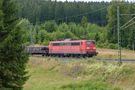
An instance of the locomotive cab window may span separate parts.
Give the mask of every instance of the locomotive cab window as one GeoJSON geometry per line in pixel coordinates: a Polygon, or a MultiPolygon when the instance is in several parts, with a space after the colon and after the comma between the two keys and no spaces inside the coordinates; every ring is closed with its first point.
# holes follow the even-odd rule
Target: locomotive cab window
{"type": "Polygon", "coordinates": [[[87,41],[87,45],[94,44],[95,44],[95,41],[87,41]]]}
{"type": "Polygon", "coordinates": [[[92,44],[95,44],[95,41],[91,41],[92,44]]]}
{"type": "Polygon", "coordinates": [[[46,50],[46,48],[44,47],[42,47],[41,50],[46,50]]]}
{"type": "Polygon", "coordinates": [[[73,42],[75,43],[71,43],[71,46],[80,46],[80,42],[73,42]]]}
{"type": "Polygon", "coordinates": [[[51,45],[55,46],[59,46],[61,44],[59,43],[54,43],[51,45]]]}
{"type": "Polygon", "coordinates": [[[71,46],[71,43],[65,43],[65,46],[71,46]]]}
{"type": "Polygon", "coordinates": [[[87,45],[90,45],[92,43],[89,41],[87,41],[87,45]]]}

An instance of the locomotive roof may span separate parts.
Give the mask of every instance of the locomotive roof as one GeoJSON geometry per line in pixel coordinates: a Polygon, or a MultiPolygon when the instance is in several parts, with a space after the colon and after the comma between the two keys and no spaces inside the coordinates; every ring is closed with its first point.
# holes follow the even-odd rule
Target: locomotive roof
{"type": "Polygon", "coordinates": [[[51,41],[51,43],[57,43],[60,42],[58,43],[63,42],[79,42],[92,41],[96,41],[94,40],[63,40],[61,41],[51,41]]]}

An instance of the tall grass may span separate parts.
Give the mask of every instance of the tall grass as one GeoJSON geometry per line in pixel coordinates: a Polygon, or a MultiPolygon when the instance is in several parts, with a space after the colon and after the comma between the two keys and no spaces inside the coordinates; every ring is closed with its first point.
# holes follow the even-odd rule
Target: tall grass
{"type": "Polygon", "coordinates": [[[82,60],[76,61],[78,60],[66,61],[52,58],[34,58],[32,57],[28,65],[29,74],[31,75],[30,79],[27,82],[24,87],[24,90],[123,90],[121,89],[130,90],[135,90],[135,65],[131,65],[123,64],[122,66],[118,66],[118,64],[116,63],[101,62],[97,62],[94,60],[89,59],[85,60],[84,59],[82,60]]]}

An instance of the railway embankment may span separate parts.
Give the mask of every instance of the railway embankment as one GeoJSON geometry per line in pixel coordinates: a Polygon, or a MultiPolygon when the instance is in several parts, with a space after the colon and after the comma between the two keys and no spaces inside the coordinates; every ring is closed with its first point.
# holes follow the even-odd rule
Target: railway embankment
{"type": "Polygon", "coordinates": [[[125,63],[120,66],[116,63],[109,63],[105,61],[101,62],[98,62],[94,60],[88,60],[90,59],[84,60],[72,60],[67,62],[64,60],[60,60],[57,58],[46,57],[42,58],[36,57],[30,57],[30,61],[29,61],[27,69],[29,72],[30,77],[29,79],[24,86],[24,90],[135,90],[135,64],[127,64],[125,63]]]}

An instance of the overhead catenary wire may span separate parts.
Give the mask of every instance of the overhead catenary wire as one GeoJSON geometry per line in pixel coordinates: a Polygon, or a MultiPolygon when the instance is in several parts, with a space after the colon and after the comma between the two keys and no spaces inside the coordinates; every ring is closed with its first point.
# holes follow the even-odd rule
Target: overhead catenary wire
{"type": "Polygon", "coordinates": [[[107,7],[103,7],[103,8],[98,9],[92,12],[88,12],[80,14],[69,16],[64,17],[55,19],[55,21],[59,21],[64,19],[68,20],[67,19],[71,18],[78,17],[82,16],[87,15],[98,12],[99,11],[103,11],[101,10],[107,9],[107,7]]]}
{"type": "MultiPolygon", "coordinates": [[[[66,23],[68,19],[71,18],[78,17],[91,14],[94,13],[95,13],[102,10],[109,8],[107,6],[96,10],[92,12],[88,12],[80,14],[70,16],[66,16],[61,18],[56,18],[52,20],[58,21],[62,20],[62,22],[64,18],[66,21],[66,23]]],[[[131,4],[123,2],[118,3],[120,4],[123,5],[121,4],[131,5],[131,4]]],[[[130,14],[119,14],[122,15],[132,15],[130,14]]],[[[134,13],[133,15],[135,15],[134,13]]]]}
{"type": "Polygon", "coordinates": [[[135,16],[135,14],[120,14],[120,16],[135,16]]]}
{"type": "Polygon", "coordinates": [[[134,17],[122,26],[120,27],[121,29],[125,27],[127,26],[125,25],[127,25],[135,19],[135,17],[134,17]]]}
{"type": "Polygon", "coordinates": [[[135,22],[132,23],[121,29],[125,29],[134,24],[135,24],[135,22]]]}
{"type": "Polygon", "coordinates": [[[134,13],[132,14],[127,13],[129,14],[121,14],[119,10],[119,6],[117,6],[117,23],[118,37],[118,50],[119,48],[118,54],[120,66],[122,62],[121,57],[121,31],[120,33],[121,29],[129,28],[128,27],[130,26],[134,24],[135,24],[135,22],[131,23],[135,18],[135,15],[134,13]],[[133,18],[132,18],[126,23],[122,26],[120,28],[120,16],[134,16],[133,18]]]}

